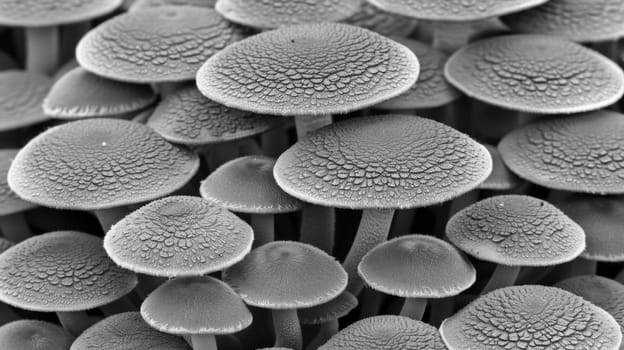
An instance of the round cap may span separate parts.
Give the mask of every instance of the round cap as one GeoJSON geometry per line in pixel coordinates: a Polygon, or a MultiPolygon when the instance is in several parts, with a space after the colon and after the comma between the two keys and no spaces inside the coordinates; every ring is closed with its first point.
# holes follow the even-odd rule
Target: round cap
{"type": "Polygon", "coordinates": [[[446,235],[451,242],[462,250],[479,259],[509,266],[551,266],[574,260],[585,248],[585,235],[583,229],[553,205],[536,198],[520,195],[506,195],[491,197],[476,203],[460,211],[447,222],[446,235]]]}
{"type": "Polygon", "coordinates": [[[491,145],[483,144],[491,155],[493,165],[491,174],[485,181],[478,186],[478,188],[483,190],[504,191],[511,190],[519,186],[523,181],[510,171],[504,163],[501,155],[497,148],[491,145]]]}
{"type": "Polygon", "coordinates": [[[476,272],[473,266],[461,252],[448,243],[434,237],[422,235],[406,235],[383,243],[369,251],[362,259],[358,266],[358,273],[366,283],[374,289],[390,295],[408,298],[442,298],[456,295],[469,288],[476,281],[476,272]]]}
{"type": "Polygon", "coordinates": [[[130,214],[111,227],[104,239],[104,248],[115,263],[127,269],[149,275],[170,277],[204,275],[225,269],[239,261],[250,252],[253,239],[253,231],[249,225],[230,212],[202,198],[186,196],[172,196],[151,202],[130,214]]]}
{"type": "Polygon", "coordinates": [[[151,83],[193,80],[198,69],[206,59],[233,42],[242,39],[242,31],[230,24],[214,10],[187,6],[169,6],[121,14],[107,21],[87,33],[80,41],[76,49],[76,57],[81,66],[93,73],[114,80],[141,83],[151,83]]]}
{"type": "Polygon", "coordinates": [[[364,350],[368,349],[387,350],[405,349],[414,350],[446,350],[437,329],[425,323],[401,316],[386,315],[372,317],[360,320],[343,329],[322,346],[318,350],[364,350]]]}
{"type": "Polygon", "coordinates": [[[407,16],[390,13],[382,10],[366,1],[363,1],[358,12],[343,21],[345,23],[371,30],[385,36],[392,36],[407,37],[417,28],[418,24],[417,20],[407,16]]]}
{"type": "Polygon", "coordinates": [[[325,206],[357,209],[380,208],[408,208],[421,207],[440,203],[456,197],[477,187],[491,173],[491,159],[485,147],[461,133],[443,124],[424,118],[402,115],[362,117],[340,122],[308,134],[279,157],[274,170],[274,175],[279,186],[291,195],[303,201],[325,206]]]}
{"type": "Polygon", "coordinates": [[[88,234],[72,231],[58,231],[32,237],[12,247],[0,255],[0,301],[22,309],[44,312],[61,312],[78,311],[96,308],[116,300],[133,290],[138,282],[136,275],[117,266],[109,259],[103,248],[101,239],[88,234]]]}
{"type": "Polygon", "coordinates": [[[50,119],[44,113],[41,105],[52,84],[52,80],[46,76],[35,73],[22,71],[11,70],[0,72],[0,132],[21,128],[39,123],[50,119]]]}
{"type": "Polygon", "coordinates": [[[74,338],[62,328],[51,323],[34,320],[19,320],[2,325],[4,326],[0,327],[0,348],[8,350],[69,350],[74,338]]]}
{"type": "Polygon", "coordinates": [[[624,131],[624,115],[605,110],[595,112],[573,116],[540,119],[523,127],[516,129],[504,137],[499,144],[498,148],[506,165],[521,178],[548,188],[566,191],[603,194],[624,194],[624,160],[620,151],[624,146],[624,140],[621,136],[624,131]]]}
{"type": "Polygon", "coordinates": [[[120,82],[99,77],[86,71],[82,68],[78,67],[65,74],[53,85],[43,103],[43,108],[46,115],[62,119],[74,119],[90,117],[97,117],[116,116],[127,113],[137,112],[149,106],[155,102],[157,97],[153,90],[147,85],[142,85],[120,82]]]}
{"type": "Polygon", "coordinates": [[[112,12],[122,4],[122,0],[74,0],[70,1],[48,0],[0,0],[0,24],[8,26],[33,27],[48,26],[53,26],[72,23],[83,22],[112,12]]]}
{"type": "Polygon", "coordinates": [[[308,308],[302,308],[297,310],[300,323],[306,325],[316,325],[339,319],[345,316],[358,306],[358,300],[354,295],[347,291],[345,291],[329,302],[308,308]]]}
{"type": "Polygon", "coordinates": [[[157,8],[167,6],[188,6],[208,8],[213,8],[217,0],[136,0],[130,7],[128,11],[131,12],[135,11],[148,9],[153,8],[157,8]]]}
{"type": "Polygon", "coordinates": [[[572,349],[615,350],[619,348],[622,336],[617,322],[604,310],[573,294],[558,288],[533,285],[524,285],[498,289],[479,298],[457,313],[443,322],[440,328],[442,338],[449,350],[489,350],[512,349],[544,349],[561,350],[572,349]]]}
{"type": "Polygon", "coordinates": [[[22,198],[41,205],[56,208],[86,210],[101,209],[139,203],[159,198],[175,191],[185,185],[198,169],[199,161],[197,155],[186,149],[171,145],[148,127],[140,124],[122,120],[108,119],[88,119],[65,124],[49,129],[33,139],[18,153],[8,173],[8,184],[22,198]]]}
{"type": "Polygon", "coordinates": [[[256,248],[239,263],[223,272],[223,279],[239,293],[247,304],[258,307],[273,309],[295,309],[315,306],[329,302],[345,290],[347,283],[347,275],[343,268],[335,259],[319,249],[303,243],[279,241],[268,243],[256,248]]]}
{"type": "Polygon", "coordinates": [[[217,279],[206,276],[198,276],[173,279],[162,285],[155,290],[146,298],[141,306],[141,315],[148,324],[156,329],[167,333],[188,335],[189,334],[228,334],[237,332],[249,326],[252,322],[252,315],[245,305],[242,299],[228,285],[217,279]]]}
{"type": "Polygon", "coordinates": [[[475,42],[455,52],[446,63],[445,74],[449,82],[469,96],[489,104],[517,111],[542,114],[568,114],[596,110],[610,105],[619,100],[624,92],[624,73],[614,62],[594,51],[564,39],[546,35],[505,35],[475,42]]]}
{"type": "Polygon", "coordinates": [[[408,48],[371,31],[349,25],[333,23],[321,23],[285,27],[256,35],[229,46],[209,59],[197,73],[197,86],[205,96],[229,107],[266,114],[290,116],[339,114],[371,106],[405,92],[416,82],[419,70],[418,59],[408,48]]]}
{"type": "Polygon", "coordinates": [[[0,152],[0,216],[13,214],[27,210],[37,206],[33,203],[27,202],[18,197],[10,188],[7,182],[7,174],[12,162],[19,150],[15,149],[2,149],[0,152]]]}

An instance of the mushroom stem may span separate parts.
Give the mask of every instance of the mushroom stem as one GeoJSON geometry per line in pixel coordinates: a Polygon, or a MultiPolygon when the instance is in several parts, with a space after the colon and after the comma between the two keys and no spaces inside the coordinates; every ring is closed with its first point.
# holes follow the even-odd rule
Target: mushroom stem
{"type": "Polygon", "coordinates": [[[74,336],[79,336],[85,329],[89,328],[92,324],[92,320],[88,316],[86,311],[75,311],[73,312],[58,312],[56,313],[59,320],[64,329],[74,336]]]}
{"type": "Polygon", "coordinates": [[[300,241],[314,246],[331,255],[333,250],[335,229],[335,211],[333,208],[314,205],[307,205],[302,210],[300,241]]]}
{"type": "Polygon", "coordinates": [[[121,207],[116,207],[112,208],[95,210],[94,213],[99,221],[104,233],[108,232],[111,226],[118,222],[127,215],[129,211],[127,207],[123,206],[121,207]]]}
{"type": "Polygon", "coordinates": [[[15,243],[18,243],[31,237],[32,235],[24,214],[22,213],[16,213],[14,214],[6,215],[0,217],[0,231],[5,238],[15,243]]]}
{"type": "Polygon", "coordinates": [[[254,242],[253,244],[254,248],[265,244],[274,241],[274,215],[270,214],[251,214],[251,225],[253,229],[254,235],[254,242]]]}
{"type": "Polygon", "coordinates": [[[284,347],[296,350],[302,350],[302,335],[297,312],[296,309],[286,309],[284,310],[272,310],[272,314],[275,331],[276,347],[284,347]]]}
{"type": "Polygon", "coordinates": [[[522,267],[518,266],[509,266],[498,264],[488,282],[484,288],[481,293],[482,295],[500,288],[511,286],[515,283],[522,267]]]}
{"type": "Polygon", "coordinates": [[[433,22],[433,39],[432,46],[441,51],[448,53],[452,53],[467,43],[470,35],[473,31],[470,27],[472,23],[470,22],[433,22]]]}
{"type": "Polygon", "coordinates": [[[215,336],[211,334],[195,334],[191,336],[192,342],[193,350],[218,350],[215,336]]]}
{"type": "Polygon", "coordinates": [[[318,349],[321,345],[325,344],[329,339],[339,331],[339,323],[338,319],[335,319],[321,324],[317,334],[310,342],[306,348],[306,350],[314,350],[318,349]]]}
{"type": "Polygon", "coordinates": [[[406,298],[399,315],[409,317],[415,320],[422,320],[424,314],[427,306],[427,298],[406,298]]]}
{"type": "Polygon", "coordinates": [[[365,209],[363,213],[354,241],[343,263],[343,266],[348,274],[349,280],[347,290],[355,296],[358,296],[364,285],[364,283],[358,274],[357,269],[362,257],[377,245],[386,241],[388,236],[395,210],[393,209],[365,209]]]}
{"type": "Polygon", "coordinates": [[[321,115],[317,116],[311,115],[306,115],[304,116],[299,116],[295,117],[295,122],[297,133],[297,137],[300,139],[308,133],[315,130],[328,125],[332,124],[332,115],[321,115]]]}
{"type": "Polygon", "coordinates": [[[57,69],[60,51],[58,27],[54,26],[48,27],[29,27],[25,28],[27,48],[26,49],[26,69],[29,71],[39,73],[46,75],[51,75],[57,69]]]}

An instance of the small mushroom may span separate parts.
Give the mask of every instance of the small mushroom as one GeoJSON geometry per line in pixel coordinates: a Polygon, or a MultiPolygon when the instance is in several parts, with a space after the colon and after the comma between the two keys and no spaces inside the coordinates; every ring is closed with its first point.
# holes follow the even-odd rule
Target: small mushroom
{"type": "Polygon", "coordinates": [[[31,233],[25,217],[24,212],[35,207],[35,204],[25,201],[18,197],[10,188],[7,182],[7,174],[13,159],[20,150],[12,149],[0,150],[0,231],[3,236],[12,240],[18,242],[30,237],[31,233]]]}
{"type": "Polygon", "coordinates": [[[59,326],[46,322],[35,320],[19,320],[3,325],[0,329],[0,348],[8,350],[69,350],[74,338],[59,326]]]}
{"type": "Polygon", "coordinates": [[[4,132],[29,126],[45,121],[49,119],[44,113],[41,105],[52,84],[52,80],[46,76],[35,73],[22,71],[11,70],[0,72],[0,132],[4,132]]]}

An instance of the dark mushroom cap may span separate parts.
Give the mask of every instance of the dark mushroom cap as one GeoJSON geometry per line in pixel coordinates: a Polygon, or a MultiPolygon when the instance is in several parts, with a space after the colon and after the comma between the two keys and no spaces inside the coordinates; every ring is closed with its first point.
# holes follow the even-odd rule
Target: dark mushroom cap
{"type": "Polygon", "coordinates": [[[399,349],[412,350],[442,350],[446,349],[441,339],[437,329],[425,323],[401,316],[387,315],[382,316],[376,316],[360,320],[343,329],[322,346],[318,350],[366,350],[370,349],[383,350],[395,350],[399,349]]]}
{"type": "Polygon", "coordinates": [[[0,348],[7,350],[69,350],[74,338],[62,328],[54,324],[36,320],[19,320],[8,323],[0,327],[0,348]]]}
{"type": "Polygon", "coordinates": [[[170,144],[149,128],[141,124],[115,119],[88,119],[69,123],[49,129],[32,140],[19,152],[9,170],[8,179],[9,186],[21,197],[29,201],[50,207],[83,210],[101,209],[139,203],[159,198],[175,191],[185,185],[198,169],[199,161],[197,155],[187,150],[170,144]]]}
{"type": "Polygon", "coordinates": [[[190,347],[183,338],[160,332],[148,325],[142,318],[140,312],[128,312],[118,314],[108,317],[92,326],[83,332],[75,341],[70,350],[183,350],[190,350],[190,347]]]}
{"type": "Polygon", "coordinates": [[[24,211],[36,207],[34,203],[27,202],[18,197],[10,188],[7,182],[7,174],[13,159],[14,159],[19,150],[15,149],[2,149],[0,152],[0,216],[8,215],[24,211]]]}
{"type": "Polygon", "coordinates": [[[14,243],[6,239],[0,237],[0,254],[2,253],[13,246],[14,246],[14,243]]]}
{"type": "Polygon", "coordinates": [[[167,96],[158,106],[150,117],[147,124],[169,141],[175,143],[197,146],[236,140],[260,134],[283,125],[283,119],[270,116],[261,116],[248,112],[232,109],[204,97],[194,85],[179,90],[167,96]]]}
{"type": "Polygon", "coordinates": [[[447,201],[473,189],[491,173],[491,159],[486,149],[466,135],[438,122],[416,116],[392,115],[363,117],[337,123],[310,133],[281,155],[275,166],[274,175],[279,186],[293,196],[307,202],[332,207],[361,209],[374,208],[405,208],[422,207],[447,201]]]}
{"type": "Polygon", "coordinates": [[[0,24],[11,26],[33,27],[48,26],[52,26],[86,21],[110,13],[122,4],[122,0],[76,0],[70,1],[48,0],[0,0],[0,24]]]}
{"type": "Polygon", "coordinates": [[[222,270],[243,259],[250,252],[253,239],[253,231],[249,225],[227,210],[199,197],[181,196],[172,196],[151,202],[128,215],[111,227],[104,239],[104,247],[113,261],[126,269],[154,276],[165,276],[169,277],[202,275],[222,270]]]}
{"type": "Polygon", "coordinates": [[[73,119],[89,117],[97,117],[114,116],[127,113],[136,112],[149,106],[156,101],[157,97],[154,91],[147,85],[132,84],[106,79],[90,73],[79,66],[65,74],[53,85],[43,103],[43,108],[46,115],[63,119],[73,119]]]}
{"type": "Polygon", "coordinates": [[[197,72],[197,86],[205,96],[229,107],[266,114],[287,116],[337,114],[368,107],[403,93],[417,81],[419,67],[418,59],[408,48],[371,31],[349,25],[334,23],[319,23],[285,27],[256,35],[229,46],[209,59],[197,72]]]}
{"type": "Polygon", "coordinates": [[[549,0],[483,0],[475,1],[453,0],[367,0],[372,4],[386,11],[425,20],[444,21],[470,21],[484,19],[518,11],[542,4],[549,0]]]}
{"type": "Polygon", "coordinates": [[[53,83],[50,78],[40,74],[22,71],[11,70],[0,72],[0,131],[4,131],[16,129],[39,123],[50,119],[44,113],[41,104],[53,83]]]}
{"type": "Polygon", "coordinates": [[[446,63],[445,74],[450,83],[471,97],[496,106],[524,112],[546,114],[567,114],[595,110],[612,104],[621,98],[624,91],[624,73],[614,62],[596,52],[562,38],[550,36],[525,34],[500,36],[475,42],[464,47],[453,54],[446,63]]]}
{"type": "Polygon", "coordinates": [[[231,334],[248,327],[252,322],[252,315],[240,297],[224,282],[208,276],[178,278],[169,281],[156,289],[146,298],[141,306],[141,314],[145,321],[153,327],[164,332],[174,334],[231,334]]]}
{"type": "Polygon", "coordinates": [[[358,300],[354,295],[347,291],[345,291],[335,298],[328,302],[320,305],[308,308],[301,308],[297,310],[300,322],[305,325],[312,325],[325,323],[334,320],[336,320],[347,315],[347,314],[358,306],[358,300]]]}
{"type": "Polygon", "coordinates": [[[302,202],[284,192],[277,184],[273,175],[273,170],[275,163],[275,159],[264,156],[246,156],[227,162],[211,173],[201,184],[200,190],[201,196],[235,212],[258,214],[273,214],[293,212],[299,210],[304,206],[302,202]]]}
{"type": "Polygon", "coordinates": [[[477,188],[485,190],[504,191],[511,190],[519,186],[523,182],[515,174],[508,169],[504,162],[500,153],[496,147],[490,145],[484,144],[492,159],[492,171],[489,177],[482,183],[477,188]]]}
{"type": "Polygon", "coordinates": [[[394,37],[392,38],[412,50],[418,58],[420,63],[420,73],[417,82],[405,93],[389,100],[382,102],[374,107],[385,109],[418,109],[439,107],[449,103],[462,95],[451,85],[446,80],[444,76],[444,66],[448,56],[442,52],[431,47],[426,44],[408,38],[394,37]]]}
{"type": "Polygon", "coordinates": [[[451,242],[467,253],[479,259],[510,266],[548,266],[570,261],[577,257],[585,249],[585,235],[582,228],[554,206],[540,199],[522,195],[505,195],[487,198],[460,211],[449,220],[446,229],[446,235],[451,242]]]}
{"type": "Polygon", "coordinates": [[[32,237],[17,244],[0,255],[0,301],[22,309],[46,312],[79,311],[98,307],[116,300],[133,290],[137,283],[136,275],[117,266],[108,258],[102,246],[102,241],[98,237],[74,231],[58,231],[32,237]]]}
{"type": "Polygon", "coordinates": [[[624,140],[621,136],[624,131],[624,115],[606,110],[573,116],[541,119],[513,131],[505,136],[499,144],[498,148],[506,165],[519,176],[529,181],[551,189],[576,192],[606,194],[617,194],[624,193],[624,160],[621,150],[624,146],[624,140]]]}
{"type": "Polygon", "coordinates": [[[564,37],[576,41],[602,41],[617,40],[624,35],[624,6],[621,0],[550,0],[543,5],[509,15],[502,18],[504,23],[516,32],[548,34],[564,37]]]}
{"type": "Polygon", "coordinates": [[[132,12],[120,15],[103,23],[86,34],[79,43],[76,49],[76,57],[81,66],[92,73],[115,80],[139,83],[148,83],[181,81],[194,79],[196,71],[208,58],[228,45],[243,38],[242,31],[229,23],[215,11],[211,9],[186,6],[169,6],[132,12]]]}
{"type": "Polygon", "coordinates": [[[401,37],[410,35],[418,26],[418,21],[410,17],[391,13],[382,10],[366,1],[361,4],[359,11],[342,22],[352,25],[368,29],[385,36],[401,36],[401,37]]]}
{"type": "Polygon", "coordinates": [[[135,11],[161,7],[168,6],[188,6],[209,8],[213,8],[217,0],[136,0],[130,7],[128,11],[132,12],[135,11]]]}
{"type": "Polygon", "coordinates": [[[606,311],[571,293],[558,288],[533,285],[523,285],[498,289],[479,298],[442,323],[440,331],[448,350],[546,349],[558,350],[571,349],[614,350],[619,348],[622,336],[617,322],[606,311]]]}
{"type": "Polygon", "coordinates": [[[296,242],[277,241],[268,243],[256,248],[239,263],[223,272],[223,279],[236,290],[249,305],[265,308],[276,309],[295,309],[315,306],[328,302],[336,297],[345,290],[347,282],[347,275],[343,268],[335,259],[319,249],[307,244],[296,242]]]}
{"type": "Polygon", "coordinates": [[[416,234],[399,237],[383,243],[369,251],[362,259],[358,266],[358,273],[366,283],[374,289],[383,293],[408,298],[442,298],[456,295],[469,288],[476,281],[476,273],[475,269],[465,256],[449,243],[434,237],[416,234]]]}

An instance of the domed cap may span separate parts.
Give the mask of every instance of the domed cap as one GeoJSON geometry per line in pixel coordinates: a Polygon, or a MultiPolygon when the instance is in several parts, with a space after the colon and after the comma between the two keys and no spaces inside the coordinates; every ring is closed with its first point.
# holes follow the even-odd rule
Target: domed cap
{"type": "Polygon", "coordinates": [[[249,326],[252,322],[252,316],[241,298],[228,285],[217,279],[206,276],[176,278],[160,286],[146,298],[141,306],[141,314],[145,321],[153,327],[163,332],[175,334],[228,334],[237,332],[249,326]]]}
{"type": "Polygon", "coordinates": [[[56,325],[46,322],[34,320],[19,320],[2,325],[4,326],[0,327],[0,348],[8,350],[69,350],[74,338],[62,328],[56,325]]]}
{"type": "Polygon", "coordinates": [[[510,266],[548,266],[570,261],[577,257],[585,249],[585,235],[583,229],[553,205],[536,198],[520,195],[505,195],[492,197],[476,203],[460,211],[449,220],[446,230],[446,235],[451,242],[467,253],[479,259],[510,266]]]}
{"type": "Polygon", "coordinates": [[[546,349],[559,350],[570,349],[617,350],[620,344],[622,336],[617,322],[606,311],[571,293],[557,288],[534,285],[524,285],[498,289],[479,298],[457,313],[443,322],[440,328],[442,338],[449,350],[460,350],[472,349],[489,350],[512,349],[546,349]]]}
{"type": "Polygon", "coordinates": [[[387,350],[405,349],[414,350],[446,350],[437,329],[425,323],[401,316],[387,315],[367,318],[356,322],[345,328],[331,338],[329,341],[319,348],[319,350],[364,350],[368,349],[387,350]]]}
{"type": "Polygon", "coordinates": [[[476,272],[473,266],[461,252],[448,243],[434,237],[422,235],[406,235],[383,243],[374,248],[365,255],[358,266],[358,273],[369,286],[386,294],[410,298],[442,298],[456,295],[469,288],[476,281],[476,272]]]}
{"type": "Polygon", "coordinates": [[[358,12],[343,21],[345,23],[371,30],[385,36],[391,36],[393,35],[402,37],[410,35],[418,26],[418,21],[410,17],[391,13],[382,10],[366,1],[363,1],[358,12]]]}
{"type": "Polygon", "coordinates": [[[478,186],[478,189],[498,191],[504,191],[511,190],[519,186],[523,181],[508,169],[504,162],[500,153],[496,147],[490,145],[484,144],[491,156],[493,165],[491,174],[485,181],[478,186]]]}
{"type": "Polygon", "coordinates": [[[10,26],[36,27],[43,26],[52,26],[86,21],[110,13],[121,5],[122,0],[76,0],[70,1],[48,0],[0,0],[0,24],[10,26]]]}
{"type": "Polygon", "coordinates": [[[46,115],[62,119],[73,119],[89,117],[96,117],[115,116],[126,113],[136,112],[149,106],[156,101],[157,97],[153,90],[147,85],[142,85],[120,82],[103,78],[90,73],[82,68],[78,67],[65,74],[53,85],[43,103],[43,108],[46,115]]]}
{"type": "Polygon", "coordinates": [[[7,174],[12,162],[19,150],[15,149],[2,149],[0,152],[0,216],[8,215],[24,211],[36,207],[34,203],[27,202],[18,197],[10,188],[7,182],[7,174]]]}
{"type": "Polygon", "coordinates": [[[345,291],[329,302],[308,308],[302,308],[297,310],[298,316],[301,323],[305,325],[313,325],[320,324],[339,319],[345,316],[358,306],[358,300],[354,295],[347,291],[345,291]]]}
{"type": "Polygon", "coordinates": [[[135,11],[148,9],[153,8],[157,8],[167,6],[188,6],[208,8],[213,8],[217,0],[136,0],[131,6],[128,11],[131,12],[135,11]]]}
{"type": "Polygon", "coordinates": [[[236,290],[249,305],[265,308],[276,309],[295,309],[315,306],[328,302],[336,297],[345,290],[347,282],[347,275],[343,268],[334,258],[317,248],[303,243],[279,241],[268,243],[255,249],[239,263],[223,272],[223,279],[236,290]]]}
{"type": "Polygon", "coordinates": [[[41,105],[52,84],[52,80],[48,77],[36,73],[21,71],[12,70],[0,72],[0,132],[21,128],[42,122],[50,119],[44,113],[41,105]]]}
{"type": "Polygon", "coordinates": [[[106,318],[87,329],[78,337],[72,346],[70,350],[90,350],[94,349],[103,350],[118,350],[122,349],[135,350],[189,350],[191,349],[183,338],[160,332],[148,325],[142,318],[140,312],[127,312],[116,314],[106,318]]]}
{"type": "Polygon", "coordinates": [[[222,270],[241,260],[251,249],[253,238],[253,232],[250,226],[233,214],[211,202],[198,197],[182,196],[172,196],[151,202],[130,214],[111,227],[104,239],[104,247],[113,261],[126,269],[154,276],[165,276],[169,277],[203,275],[222,270]]]}
{"type": "Polygon", "coordinates": [[[614,62],[596,52],[564,39],[546,35],[505,35],[475,42],[455,52],[446,63],[445,74],[449,82],[469,96],[489,104],[517,111],[544,114],[568,114],[596,110],[610,105],[619,100],[624,92],[624,73],[614,62]]]}
{"type": "Polygon", "coordinates": [[[444,76],[444,65],[449,56],[423,43],[407,38],[394,37],[393,39],[411,49],[418,58],[420,63],[420,73],[417,81],[406,93],[377,105],[374,107],[385,109],[419,109],[439,107],[449,103],[461,96],[459,92],[447,82],[444,76]]]}
{"type": "Polygon", "coordinates": [[[177,190],[189,181],[200,165],[197,155],[185,149],[171,145],[148,127],[137,123],[112,119],[89,119],[69,123],[52,128],[31,140],[17,155],[8,173],[8,184],[22,198],[48,207],[85,210],[101,209],[144,202],[161,197],[177,190]]]}
{"type": "Polygon", "coordinates": [[[624,146],[624,140],[621,136],[624,131],[624,115],[605,110],[573,116],[541,119],[513,131],[505,136],[499,144],[498,148],[506,165],[521,178],[548,188],[575,192],[609,194],[624,194],[624,160],[620,151],[624,146]]]}
{"type": "Polygon", "coordinates": [[[414,116],[393,115],[363,117],[340,122],[308,134],[279,157],[274,170],[274,175],[279,186],[293,196],[307,202],[327,206],[358,209],[377,208],[406,208],[421,207],[440,203],[456,197],[477,187],[491,173],[491,159],[486,149],[466,135],[438,122],[414,116]]]}
{"type": "Polygon", "coordinates": [[[407,48],[376,33],[349,25],[333,23],[320,23],[285,27],[256,35],[229,46],[209,59],[197,72],[197,86],[205,96],[227,106],[258,113],[289,116],[339,114],[371,106],[405,92],[415,83],[418,76],[419,66],[416,56],[407,48]]]}
{"type": "Polygon", "coordinates": [[[0,237],[0,254],[2,253],[13,246],[14,246],[14,243],[6,239],[0,237]]]}
{"type": "Polygon", "coordinates": [[[158,106],[149,119],[147,124],[169,141],[175,143],[190,145],[203,145],[236,140],[260,134],[283,125],[283,120],[270,116],[262,116],[251,113],[229,108],[204,97],[194,85],[179,90],[167,96],[158,106]]]}
{"type": "Polygon", "coordinates": [[[494,17],[518,11],[542,4],[549,0],[484,0],[474,1],[452,0],[367,0],[372,4],[386,11],[425,20],[444,21],[472,21],[494,17]]]}
{"type": "Polygon", "coordinates": [[[265,156],[246,156],[229,161],[212,172],[201,184],[200,190],[201,196],[235,212],[258,214],[274,214],[298,211],[303,207],[303,203],[284,192],[277,184],[273,176],[273,170],[275,163],[275,159],[265,156]]]}
{"type": "Polygon", "coordinates": [[[81,66],[92,73],[115,80],[139,83],[150,83],[192,80],[201,64],[214,54],[233,42],[242,39],[242,31],[230,24],[214,10],[187,6],[170,6],[131,12],[120,15],[103,23],[86,34],[79,43],[76,49],[76,57],[81,66]]]}
{"type": "Polygon", "coordinates": [[[246,0],[218,0],[215,6],[216,10],[223,16],[230,21],[251,27],[264,29],[271,28],[308,23],[329,22],[336,22],[347,18],[356,13],[359,9],[361,2],[360,0],[274,0],[268,1],[246,0]]]}
{"type": "Polygon", "coordinates": [[[107,304],[120,298],[133,290],[137,283],[136,275],[117,266],[109,259],[103,248],[101,239],[87,234],[73,231],[58,231],[32,237],[12,247],[0,255],[0,301],[22,309],[45,312],[78,311],[95,308],[107,304]]]}
{"type": "Polygon", "coordinates": [[[621,0],[550,0],[543,5],[509,15],[502,18],[503,22],[513,30],[518,32],[548,34],[567,38],[576,41],[602,41],[617,40],[624,35],[624,6],[621,0]]]}

